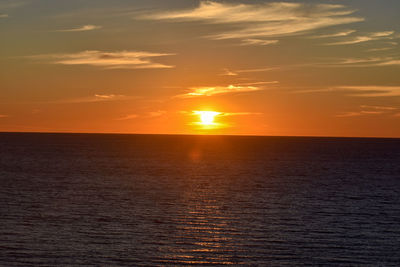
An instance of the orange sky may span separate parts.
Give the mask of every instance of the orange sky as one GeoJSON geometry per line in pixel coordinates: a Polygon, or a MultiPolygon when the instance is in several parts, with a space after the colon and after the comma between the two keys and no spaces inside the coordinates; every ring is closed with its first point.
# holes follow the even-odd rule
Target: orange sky
{"type": "Polygon", "coordinates": [[[48,1],[44,0],[0,0],[0,30],[2,37],[0,53],[0,131],[80,132],[195,134],[220,134],[400,137],[400,50],[398,44],[400,37],[400,2],[396,0],[300,1],[264,1],[120,0],[111,1],[97,0],[48,1]],[[218,111],[214,127],[201,125],[198,111],[218,111]]]}

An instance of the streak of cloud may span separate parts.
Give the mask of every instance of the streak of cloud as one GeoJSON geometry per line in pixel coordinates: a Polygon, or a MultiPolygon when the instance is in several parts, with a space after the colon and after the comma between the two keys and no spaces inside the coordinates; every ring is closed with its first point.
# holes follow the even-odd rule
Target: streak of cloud
{"type": "Polygon", "coordinates": [[[395,48],[396,47],[383,47],[379,48],[374,48],[366,50],[368,52],[377,52],[391,50],[395,48]]]}
{"type": "Polygon", "coordinates": [[[75,98],[71,99],[67,99],[59,101],[56,101],[56,103],[91,103],[102,102],[115,101],[131,99],[133,98],[128,96],[123,95],[107,94],[94,94],[96,95],[85,97],[75,98]]]}
{"type": "Polygon", "coordinates": [[[378,110],[389,111],[397,110],[398,109],[397,107],[387,106],[376,106],[366,105],[362,105],[359,107],[366,109],[378,110]]]}
{"type": "Polygon", "coordinates": [[[336,117],[355,117],[367,115],[379,115],[385,113],[381,111],[360,111],[358,112],[344,112],[336,115],[336,117]]]}
{"type": "Polygon", "coordinates": [[[127,115],[126,115],[122,117],[115,119],[118,120],[129,120],[138,118],[140,116],[137,114],[129,114],[127,115]]]}
{"type": "Polygon", "coordinates": [[[262,72],[266,72],[280,69],[280,67],[264,67],[266,68],[262,68],[246,69],[242,69],[236,70],[233,72],[240,73],[247,73],[262,72]]]}
{"type": "Polygon", "coordinates": [[[388,60],[378,63],[377,66],[400,66],[400,59],[391,59],[393,60],[388,60]]]}
{"type": "Polygon", "coordinates": [[[237,73],[225,68],[223,71],[224,72],[219,75],[223,76],[236,76],[239,74],[237,73]]]}
{"type": "Polygon", "coordinates": [[[77,32],[90,31],[98,29],[101,29],[102,27],[103,26],[91,25],[86,25],[76,28],[69,29],[57,30],[57,32],[77,32]]]}
{"type": "Polygon", "coordinates": [[[309,38],[328,38],[341,37],[350,35],[355,32],[357,31],[355,30],[349,30],[345,31],[342,31],[330,34],[320,35],[312,36],[309,38]]]}
{"type": "Polygon", "coordinates": [[[219,86],[199,87],[195,87],[189,88],[188,92],[184,94],[178,95],[175,97],[181,98],[185,98],[200,97],[218,95],[223,94],[238,93],[247,92],[251,92],[263,90],[263,88],[257,86],[245,85],[229,85],[227,86],[219,86]]]}
{"type": "Polygon", "coordinates": [[[129,114],[116,119],[117,120],[128,120],[140,118],[154,118],[159,117],[167,113],[163,110],[159,110],[157,111],[153,111],[142,114],[138,114],[134,113],[135,114],[129,114]]]}
{"type": "Polygon", "coordinates": [[[260,82],[255,82],[239,83],[235,85],[242,86],[248,86],[261,85],[265,85],[269,84],[269,85],[273,84],[277,84],[280,82],[278,81],[258,81],[260,82]]]}
{"type": "MultiPolygon", "coordinates": [[[[234,70],[224,69],[224,72],[219,75],[226,76],[237,76],[241,73],[249,73],[262,72],[266,72],[276,70],[282,68],[280,67],[267,67],[263,68],[247,69],[245,69],[234,70]]],[[[272,81],[274,82],[266,82],[269,83],[276,83],[276,81],[272,81]]],[[[266,83],[264,82],[263,82],[261,83],[266,83]]]]}
{"type": "Polygon", "coordinates": [[[278,40],[271,40],[253,39],[243,39],[241,44],[239,45],[246,46],[254,46],[256,45],[263,46],[276,44],[280,41],[278,40]]]}
{"type": "Polygon", "coordinates": [[[353,38],[348,38],[347,40],[329,43],[325,44],[326,45],[348,45],[361,43],[371,41],[373,41],[385,39],[392,39],[392,35],[394,34],[394,31],[385,31],[383,32],[376,32],[365,35],[352,37],[353,38]]]}
{"type": "Polygon", "coordinates": [[[330,59],[325,62],[321,62],[304,65],[299,65],[302,67],[310,66],[310,67],[314,66],[321,67],[369,67],[392,66],[400,66],[400,59],[396,57],[381,57],[375,56],[377,57],[355,58],[346,58],[330,59]]]}
{"type": "Polygon", "coordinates": [[[353,23],[363,21],[363,18],[352,16],[355,11],[348,8],[342,5],[330,4],[310,4],[282,2],[259,4],[225,3],[210,1],[201,1],[199,6],[193,9],[158,13],[142,16],[143,19],[180,21],[200,21],[213,24],[234,24],[238,29],[212,35],[207,37],[211,39],[251,39],[255,38],[303,34],[305,32],[332,26],[353,23]]]}
{"type": "Polygon", "coordinates": [[[174,54],[162,53],[156,53],[140,51],[129,51],[109,52],[105,52],[93,50],[89,50],[81,52],[68,54],[50,54],[33,56],[29,57],[38,60],[47,60],[54,64],[69,65],[87,65],[109,69],[157,69],[174,68],[174,66],[153,62],[150,58],[175,55],[174,54]]]}
{"type": "Polygon", "coordinates": [[[343,112],[336,115],[336,117],[356,117],[370,115],[380,115],[384,114],[389,115],[396,115],[392,113],[399,109],[398,108],[389,106],[377,106],[365,105],[361,105],[359,111],[343,112]]]}
{"type": "Polygon", "coordinates": [[[340,86],[331,88],[333,89],[333,90],[346,92],[350,95],[352,96],[365,97],[396,97],[400,96],[400,86],[383,86],[369,85],[367,86],[340,86]]]}

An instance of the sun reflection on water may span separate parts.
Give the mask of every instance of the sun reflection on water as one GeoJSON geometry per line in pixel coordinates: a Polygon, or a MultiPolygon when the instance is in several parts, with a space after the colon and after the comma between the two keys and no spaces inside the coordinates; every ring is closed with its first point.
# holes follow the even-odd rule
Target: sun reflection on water
{"type": "MultiPolygon", "coordinates": [[[[184,206],[179,217],[175,218],[175,234],[176,240],[174,246],[170,247],[168,252],[162,262],[163,263],[173,262],[175,264],[204,264],[231,265],[240,263],[232,256],[237,248],[237,243],[234,239],[237,232],[232,223],[234,219],[230,213],[226,209],[223,202],[217,201],[226,193],[224,187],[219,187],[209,181],[209,177],[188,177],[188,184],[182,195],[184,206]]],[[[202,162],[193,162],[194,166],[201,167],[202,162]]]]}

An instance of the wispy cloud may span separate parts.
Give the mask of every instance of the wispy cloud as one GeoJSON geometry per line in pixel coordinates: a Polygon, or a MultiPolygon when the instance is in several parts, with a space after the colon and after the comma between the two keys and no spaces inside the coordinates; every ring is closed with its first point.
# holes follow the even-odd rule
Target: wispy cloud
{"type": "Polygon", "coordinates": [[[272,40],[254,39],[243,39],[241,44],[239,45],[246,46],[252,46],[256,45],[263,46],[269,45],[276,44],[280,41],[278,40],[272,40]]]}
{"type": "Polygon", "coordinates": [[[259,4],[224,3],[209,1],[201,1],[199,6],[193,9],[168,12],[162,12],[141,17],[146,19],[163,20],[188,21],[201,21],[216,24],[230,24],[235,25],[236,29],[213,35],[208,36],[208,38],[215,39],[251,39],[255,38],[302,34],[309,31],[331,26],[346,24],[363,21],[363,18],[352,16],[355,11],[348,8],[342,5],[330,4],[310,4],[282,2],[259,4]]]}
{"type": "Polygon", "coordinates": [[[339,114],[336,115],[336,117],[355,117],[367,115],[377,115],[385,113],[381,111],[359,111],[357,112],[343,112],[339,114]]]}
{"type": "Polygon", "coordinates": [[[395,48],[394,46],[390,47],[386,47],[376,48],[372,48],[365,51],[369,52],[377,52],[391,50],[395,48]]]}
{"type": "Polygon", "coordinates": [[[330,34],[320,35],[312,36],[309,38],[329,38],[340,37],[347,36],[357,31],[355,30],[345,30],[347,31],[342,31],[330,34]]]}
{"type": "Polygon", "coordinates": [[[0,114],[0,118],[4,118],[9,117],[8,115],[0,114]]]}
{"type": "MultiPolygon", "coordinates": [[[[295,64],[288,64],[280,66],[274,66],[261,68],[233,70],[225,69],[225,72],[219,75],[227,75],[234,76],[238,75],[242,73],[246,73],[265,72],[279,70],[288,70],[301,68],[312,67],[336,68],[343,67],[375,67],[400,66],[400,56],[368,56],[370,57],[351,58],[353,57],[345,58],[334,57],[328,58],[319,58],[318,61],[313,62],[309,63],[295,64]]],[[[380,51],[377,48],[376,51],[380,51]]]]}
{"type": "Polygon", "coordinates": [[[109,95],[105,94],[95,94],[95,99],[107,101],[108,100],[113,100],[121,98],[125,98],[127,96],[122,95],[108,94],[109,95]]]}
{"type": "Polygon", "coordinates": [[[376,66],[381,64],[384,62],[388,62],[392,60],[394,58],[388,57],[370,57],[366,58],[345,58],[334,60],[337,62],[325,63],[321,63],[322,65],[341,66],[360,66],[362,67],[367,66],[376,66]]]}
{"type": "Polygon", "coordinates": [[[107,94],[94,94],[96,95],[85,97],[75,98],[71,99],[67,99],[59,101],[56,101],[56,103],[92,103],[99,102],[116,101],[129,99],[133,98],[128,96],[123,95],[107,94]]]}
{"type": "Polygon", "coordinates": [[[256,86],[264,85],[268,85],[277,84],[280,82],[278,81],[260,81],[256,82],[253,82],[239,83],[235,85],[242,86],[251,86],[258,85],[256,86]]]}
{"type": "Polygon", "coordinates": [[[0,14],[0,18],[7,18],[10,16],[7,14],[0,14]]]}
{"type": "Polygon", "coordinates": [[[155,111],[147,112],[143,114],[129,114],[116,119],[117,120],[129,120],[139,118],[154,118],[159,117],[167,113],[165,112],[167,111],[159,110],[157,111],[155,111]]]}
{"type": "Polygon", "coordinates": [[[370,115],[379,115],[386,114],[395,115],[393,112],[399,109],[395,107],[385,106],[375,106],[365,105],[361,105],[359,111],[343,112],[336,115],[336,117],[354,117],[370,115]]]}
{"type": "Polygon", "coordinates": [[[341,86],[330,88],[337,91],[342,91],[346,92],[350,95],[352,96],[367,97],[387,97],[400,96],[400,86],[381,86],[372,85],[368,86],[341,86]]]}
{"type": "Polygon", "coordinates": [[[376,106],[366,105],[362,105],[359,107],[366,109],[378,110],[389,111],[397,110],[398,109],[397,107],[387,106],[376,106]]]}
{"type": "Polygon", "coordinates": [[[249,73],[260,72],[264,72],[276,70],[280,69],[280,67],[265,67],[263,68],[246,69],[233,70],[235,71],[233,72],[240,73],[249,73]]]}
{"type": "Polygon", "coordinates": [[[297,24],[295,21],[289,20],[277,22],[272,22],[258,26],[250,27],[241,30],[224,33],[211,36],[209,37],[218,40],[239,38],[262,37],[269,37],[291,35],[300,34],[313,30],[321,28],[341,24],[345,24],[360,21],[355,18],[338,17],[337,19],[329,17],[323,17],[319,18],[311,18],[303,20],[299,20],[297,24]]]}
{"type": "Polygon", "coordinates": [[[400,66],[400,59],[392,59],[390,60],[382,61],[377,64],[377,66],[400,66]]]}
{"type": "Polygon", "coordinates": [[[348,45],[361,43],[371,41],[386,39],[390,39],[393,37],[394,31],[385,31],[381,32],[375,32],[364,35],[352,37],[347,39],[343,41],[334,42],[325,44],[326,45],[348,45]]]}
{"type": "Polygon", "coordinates": [[[236,76],[239,74],[237,73],[232,71],[226,68],[224,70],[223,68],[223,73],[222,73],[219,75],[226,76],[236,76]]]}
{"type": "MultiPolygon", "coordinates": [[[[265,72],[280,69],[280,67],[267,67],[263,68],[248,69],[230,70],[225,68],[221,74],[219,75],[226,76],[236,76],[240,74],[241,73],[248,73],[261,72],[265,72]]],[[[273,83],[278,83],[275,81],[273,81],[273,83]]],[[[267,82],[270,83],[272,82],[267,82]]]]}
{"type": "Polygon", "coordinates": [[[311,68],[315,67],[320,68],[349,68],[372,67],[393,67],[400,66],[400,57],[388,56],[369,56],[371,57],[355,58],[341,58],[337,57],[333,58],[319,58],[318,61],[313,62],[309,63],[295,64],[289,64],[278,66],[274,66],[261,68],[247,69],[232,70],[226,69],[219,75],[236,76],[242,73],[247,73],[266,72],[280,70],[290,70],[302,68],[311,68]]]}
{"type": "Polygon", "coordinates": [[[103,26],[91,25],[83,25],[83,26],[75,28],[59,30],[55,30],[58,32],[75,32],[90,31],[98,29],[101,29],[102,27],[103,26]]]}
{"type": "Polygon", "coordinates": [[[126,115],[116,119],[117,120],[129,120],[138,118],[140,116],[137,114],[130,114],[126,115]]]}
{"type": "Polygon", "coordinates": [[[155,57],[169,56],[175,54],[161,53],[156,53],[140,51],[130,51],[108,52],[90,50],[77,53],[67,54],[52,54],[32,56],[30,58],[40,60],[47,60],[54,64],[71,65],[87,65],[105,68],[108,69],[146,69],[169,68],[173,68],[174,66],[153,62],[151,59],[155,57]]]}
{"type": "Polygon", "coordinates": [[[237,93],[250,92],[259,91],[265,89],[262,85],[278,83],[275,81],[270,82],[260,82],[244,83],[232,85],[224,86],[215,86],[199,87],[195,87],[189,88],[188,92],[184,94],[178,95],[175,97],[181,98],[185,98],[200,97],[217,95],[224,94],[237,93]]]}
{"type": "MultiPolygon", "coordinates": [[[[376,57],[356,58],[335,58],[327,59],[326,62],[321,62],[308,64],[308,66],[329,67],[366,67],[389,66],[400,66],[400,58],[396,57],[384,57],[374,56],[376,57]]],[[[301,66],[307,66],[306,64],[301,66]]]]}

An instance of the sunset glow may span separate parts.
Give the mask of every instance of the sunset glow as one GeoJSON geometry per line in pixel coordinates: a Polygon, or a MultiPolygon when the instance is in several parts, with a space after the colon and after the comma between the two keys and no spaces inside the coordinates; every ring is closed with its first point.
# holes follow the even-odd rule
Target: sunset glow
{"type": "Polygon", "coordinates": [[[385,2],[370,0],[337,1],[321,0],[299,1],[239,0],[231,1],[209,0],[147,0],[128,1],[82,0],[55,1],[0,0],[0,25],[2,36],[0,55],[0,131],[45,132],[74,132],[168,134],[209,134],[211,129],[214,134],[243,135],[325,136],[400,137],[400,47],[400,1],[385,2]],[[208,112],[192,116],[193,109],[208,112]]]}
{"type": "Polygon", "coordinates": [[[0,204],[1,266],[184,266],[198,265],[209,266],[392,266],[400,262],[399,200],[400,176],[400,0],[0,0],[0,204]]]}

